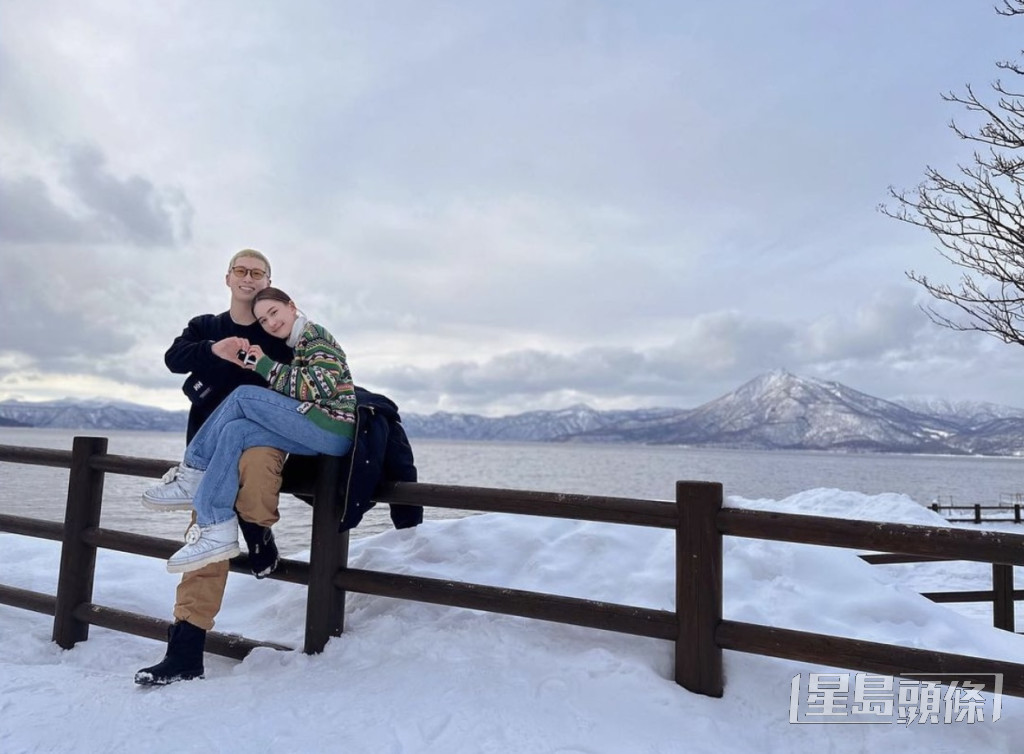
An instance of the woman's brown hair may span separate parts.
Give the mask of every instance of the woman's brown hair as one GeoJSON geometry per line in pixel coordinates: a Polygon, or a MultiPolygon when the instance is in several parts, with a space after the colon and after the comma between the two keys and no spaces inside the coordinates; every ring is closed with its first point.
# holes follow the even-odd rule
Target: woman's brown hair
{"type": "Polygon", "coordinates": [[[287,304],[292,302],[291,297],[282,290],[274,287],[268,287],[257,292],[252,301],[251,308],[254,314],[255,304],[262,300],[272,300],[287,304]]]}

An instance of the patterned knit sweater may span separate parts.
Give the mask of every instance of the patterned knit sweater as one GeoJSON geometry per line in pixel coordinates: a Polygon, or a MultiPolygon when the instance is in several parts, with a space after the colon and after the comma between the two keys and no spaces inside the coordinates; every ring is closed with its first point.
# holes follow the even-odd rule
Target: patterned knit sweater
{"type": "Polygon", "coordinates": [[[304,414],[318,426],[328,431],[350,438],[354,438],[356,400],[353,381],[344,352],[330,333],[323,327],[311,322],[306,322],[294,346],[294,358],[290,364],[279,363],[264,354],[255,365],[255,371],[266,379],[271,389],[300,401],[299,412],[304,414]]]}

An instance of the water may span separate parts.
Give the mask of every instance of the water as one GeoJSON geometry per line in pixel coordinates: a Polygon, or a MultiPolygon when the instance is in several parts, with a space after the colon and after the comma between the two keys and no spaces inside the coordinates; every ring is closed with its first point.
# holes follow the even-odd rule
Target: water
{"type": "MultiPolygon", "coordinates": [[[[780,499],[807,489],[826,487],[875,494],[890,492],[903,493],[925,506],[938,498],[944,502],[991,504],[1024,490],[1024,459],[774,451],[749,451],[627,445],[583,445],[413,440],[421,482],[672,500],[676,479],[722,481],[727,496],[780,499]]],[[[0,512],[62,522],[67,491],[68,470],[0,463],[0,512]]],[[[0,444],[70,450],[73,436],[90,434],[108,436],[110,453],[176,461],[184,450],[184,437],[173,433],[0,428],[0,444]]],[[[154,480],[107,474],[100,526],[177,539],[188,523],[188,512],[156,513],[142,508],[138,497],[154,480]]],[[[308,549],[311,514],[310,506],[289,495],[281,496],[281,521],[274,530],[285,555],[308,549]]],[[[390,528],[387,506],[377,506],[352,535],[363,536],[390,528]]],[[[427,509],[426,518],[442,518],[465,515],[448,509],[427,509]]]]}

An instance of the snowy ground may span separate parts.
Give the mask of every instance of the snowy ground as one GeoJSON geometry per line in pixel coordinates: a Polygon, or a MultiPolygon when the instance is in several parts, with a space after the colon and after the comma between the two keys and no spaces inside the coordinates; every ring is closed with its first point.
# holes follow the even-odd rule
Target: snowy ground
{"type": "MultiPolygon", "coordinates": [[[[241,663],[207,654],[206,679],[157,689],[135,687],[132,673],[162,657],[162,643],[92,627],[89,640],[66,652],[50,642],[52,618],[0,605],[0,752],[308,752],[569,753],[749,752],[1019,752],[1024,735],[1024,700],[1005,697],[998,722],[858,725],[789,723],[790,685],[794,675],[827,672],[824,668],[726,651],[726,690],[721,700],[690,694],[672,681],[673,649],[669,642],[456,609],[349,594],[346,633],[317,657],[259,649],[241,663]]],[[[961,576],[965,564],[878,567],[865,564],[850,551],[729,538],[725,550],[725,617],[735,619],[1024,663],[1024,637],[990,628],[990,607],[971,617],[918,596],[919,589],[987,588],[985,567],[977,578],[961,576]]],[[[674,542],[670,531],[504,515],[482,515],[354,540],[351,561],[357,567],[454,579],[672,610],[674,606],[674,542]]],[[[301,646],[305,611],[302,587],[232,575],[217,630],[301,646]]],[[[98,557],[95,602],[151,615],[169,617],[176,582],[159,561],[104,551],[98,557]]],[[[941,524],[941,519],[903,496],[812,490],[781,501],[731,499],[733,505],[912,523],[941,524]]],[[[59,556],[58,544],[0,533],[0,583],[54,594],[59,556]]]]}

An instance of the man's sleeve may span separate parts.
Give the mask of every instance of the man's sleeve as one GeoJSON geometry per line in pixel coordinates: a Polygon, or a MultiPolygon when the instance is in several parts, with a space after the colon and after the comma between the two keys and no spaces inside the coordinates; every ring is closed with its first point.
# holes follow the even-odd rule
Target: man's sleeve
{"type": "Polygon", "coordinates": [[[215,367],[217,358],[212,351],[212,345],[214,341],[211,315],[202,315],[191,320],[188,325],[173,342],[165,354],[165,364],[171,372],[180,374],[199,371],[206,367],[215,367]]]}

